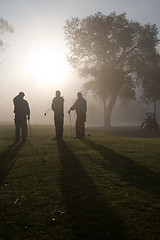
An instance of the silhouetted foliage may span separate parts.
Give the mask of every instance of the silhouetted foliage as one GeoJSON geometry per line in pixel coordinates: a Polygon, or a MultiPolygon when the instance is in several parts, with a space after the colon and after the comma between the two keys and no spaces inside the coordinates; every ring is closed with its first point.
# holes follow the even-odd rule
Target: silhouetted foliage
{"type": "MultiPolygon", "coordinates": [[[[91,15],[81,20],[77,18],[72,18],[71,20],[67,20],[64,27],[65,31],[65,38],[71,53],[68,56],[68,60],[72,67],[78,72],[79,76],[90,79],[84,86],[86,90],[90,90],[103,101],[104,107],[104,120],[105,126],[110,126],[111,113],[114,105],[118,97],[124,102],[126,103],[130,100],[136,100],[136,87],[141,86],[144,91],[143,100],[148,98],[146,94],[149,89],[145,86],[150,82],[152,86],[152,80],[151,76],[153,73],[154,66],[159,64],[159,55],[156,49],[159,42],[158,37],[158,31],[156,25],[147,24],[143,26],[137,22],[134,22],[127,19],[125,13],[117,15],[115,12],[107,16],[101,13],[96,13],[95,15],[91,15]]],[[[156,80],[156,84],[160,84],[156,80]]]]}
{"type": "MultiPolygon", "coordinates": [[[[2,18],[0,18],[0,36],[7,32],[9,33],[13,33],[14,31],[13,26],[11,25],[9,25],[8,21],[7,21],[2,18]]],[[[0,50],[3,51],[4,51],[4,43],[0,37],[0,50]]]]}
{"type": "Polygon", "coordinates": [[[153,69],[150,69],[150,72],[148,72],[148,77],[147,75],[145,81],[142,81],[143,94],[141,98],[144,103],[149,104],[151,102],[152,102],[156,101],[160,99],[160,65],[156,65],[156,63],[153,67],[153,69]]]}

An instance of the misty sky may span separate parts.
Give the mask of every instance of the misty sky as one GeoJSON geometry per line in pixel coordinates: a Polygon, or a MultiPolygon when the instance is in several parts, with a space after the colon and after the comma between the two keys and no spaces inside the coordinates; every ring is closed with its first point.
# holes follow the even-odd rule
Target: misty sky
{"type": "MultiPolygon", "coordinates": [[[[108,15],[112,12],[121,13],[126,12],[129,20],[137,21],[143,24],[149,23],[153,24],[155,23],[160,30],[160,19],[159,14],[160,4],[159,0],[96,0],[37,0],[0,0],[0,17],[8,21],[14,28],[14,34],[6,34],[1,37],[4,42],[10,46],[6,48],[4,55],[0,52],[0,114],[0,121],[13,121],[14,116],[13,111],[13,104],[12,100],[21,90],[26,94],[25,99],[29,102],[31,110],[31,123],[47,123],[49,124],[53,122],[52,113],[49,113],[47,117],[44,117],[44,112],[49,109],[56,90],[60,90],[65,99],[65,108],[67,111],[76,98],[76,93],[81,90],[84,80],[78,78],[65,59],[66,54],[68,49],[65,44],[64,37],[64,29],[65,21],[73,17],[77,17],[82,18],[98,12],[108,15]]],[[[100,102],[94,101],[94,106],[100,102]]],[[[97,117],[92,114],[92,118],[97,117]]]]}

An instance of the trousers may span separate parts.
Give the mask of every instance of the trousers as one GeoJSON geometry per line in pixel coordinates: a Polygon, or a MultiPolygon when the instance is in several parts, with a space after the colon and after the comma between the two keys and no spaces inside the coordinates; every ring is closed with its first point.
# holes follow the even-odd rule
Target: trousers
{"type": "Polygon", "coordinates": [[[63,126],[64,118],[63,114],[55,114],[54,117],[55,126],[56,134],[56,139],[57,139],[61,140],[63,135],[63,126]]]}
{"type": "Polygon", "coordinates": [[[21,131],[22,129],[22,141],[25,141],[27,139],[28,133],[27,120],[26,116],[15,116],[15,141],[19,141],[20,139],[21,131]]]}

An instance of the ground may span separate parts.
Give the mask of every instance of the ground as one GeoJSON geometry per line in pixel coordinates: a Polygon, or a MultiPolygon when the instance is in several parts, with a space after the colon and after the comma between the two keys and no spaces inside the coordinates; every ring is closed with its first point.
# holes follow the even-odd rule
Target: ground
{"type": "Polygon", "coordinates": [[[157,131],[153,130],[140,130],[140,128],[136,126],[137,127],[112,127],[108,129],[102,128],[95,128],[95,130],[105,133],[110,136],[114,136],[129,137],[147,138],[160,138],[160,130],[157,131]]]}

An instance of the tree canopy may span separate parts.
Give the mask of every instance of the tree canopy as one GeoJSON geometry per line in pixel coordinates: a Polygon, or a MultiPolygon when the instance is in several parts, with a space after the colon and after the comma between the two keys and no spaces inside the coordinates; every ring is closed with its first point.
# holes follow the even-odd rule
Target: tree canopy
{"type": "MultiPolygon", "coordinates": [[[[114,105],[118,97],[124,102],[128,102],[130,100],[135,100],[136,96],[136,90],[137,86],[142,86],[144,99],[147,99],[147,92],[150,88],[146,87],[148,81],[148,83],[152,84],[153,69],[159,65],[160,57],[156,48],[159,43],[158,36],[158,30],[155,24],[145,24],[144,26],[137,22],[131,21],[126,18],[126,12],[118,15],[114,12],[107,16],[101,13],[94,14],[82,19],[74,18],[67,20],[64,27],[65,33],[65,38],[70,51],[68,56],[68,60],[72,67],[78,72],[79,76],[88,78],[88,82],[85,84],[85,88],[92,91],[96,95],[103,101],[104,107],[105,126],[110,126],[111,113],[114,105]]],[[[154,81],[160,85],[160,81],[154,81]]]]}
{"type": "Polygon", "coordinates": [[[14,31],[13,26],[11,25],[9,25],[8,21],[7,21],[2,18],[0,18],[0,50],[3,51],[4,49],[4,43],[1,38],[2,35],[7,32],[9,33],[13,33],[14,31]]]}

